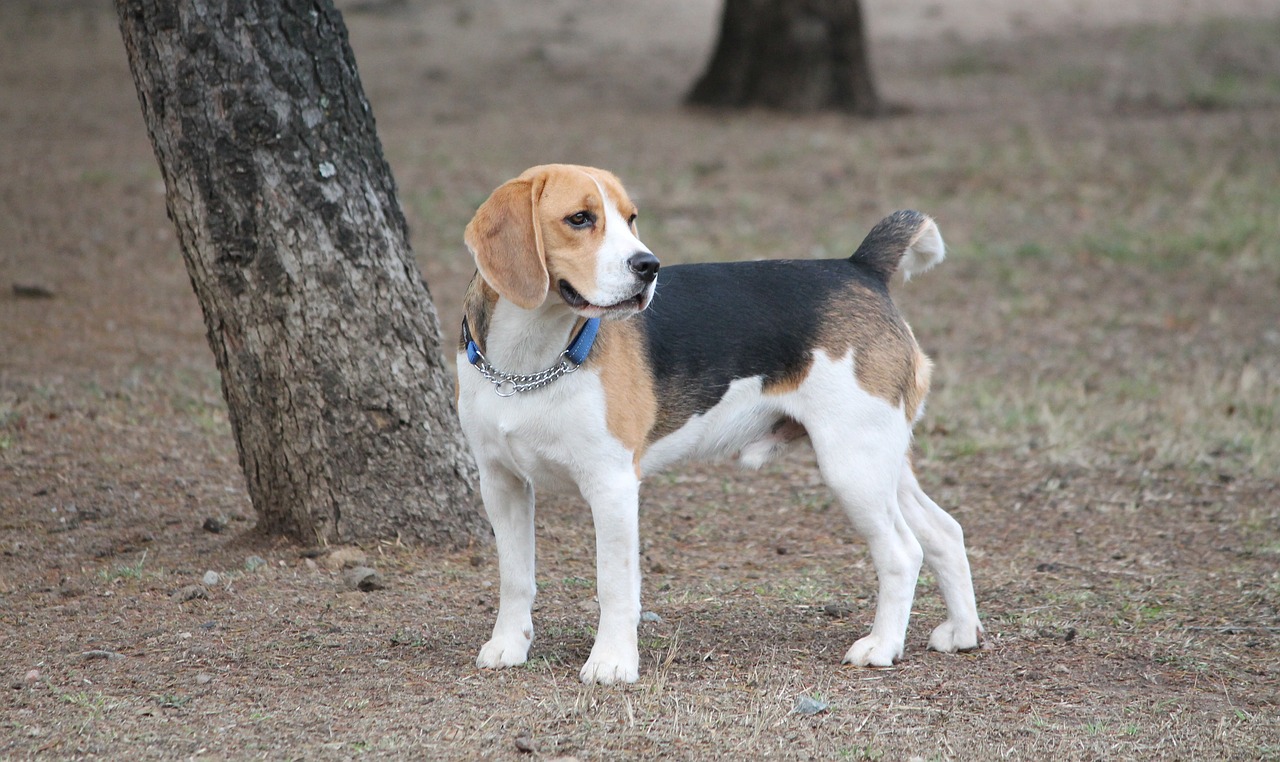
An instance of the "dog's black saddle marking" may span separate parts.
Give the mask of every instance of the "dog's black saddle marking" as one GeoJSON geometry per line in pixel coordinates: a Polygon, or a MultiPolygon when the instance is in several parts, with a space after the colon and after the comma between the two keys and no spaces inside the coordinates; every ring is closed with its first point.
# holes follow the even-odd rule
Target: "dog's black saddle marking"
{"type": "Polygon", "coordinates": [[[830,260],[781,260],[665,266],[659,271],[654,299],[642,316],[659,401],[680,397],[694,408],[689,413],[701,413],[715,406],[735,379],[760,376],[767,385],[802,371],[809,361],[820,330],[834,310],[838,315],[841,295],[860,290],[888,301],[888,291],[883,277],[864,266],[846,259],[830,260]]]}

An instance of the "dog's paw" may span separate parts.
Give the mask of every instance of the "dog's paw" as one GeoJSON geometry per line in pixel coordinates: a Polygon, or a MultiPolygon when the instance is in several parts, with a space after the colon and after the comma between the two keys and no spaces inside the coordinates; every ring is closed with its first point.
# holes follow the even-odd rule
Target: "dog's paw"
{"type": "Polygon", "coordinates": [[[842,663],[872,667],[890,667],[902,656],[903,650],[902,642],[891,642],[874,635],[868,635],[854,643],[843,658],[842,663]]]}
{"type": "Polygon", "coordinates": [[[583,683],[590,684],[612,685],[622,683],[635,683],[638,678],[638,653],[634,652],[621,657],[616,656],[597,655],[594,648],[593,653],[580,671],[580,678],[583,683]]]}
{"type": "Polygon", "coordinates": [[[481,668],[490,669],[495,669],[519,665],[526,662],[531,639],[524,637],[522,633],[513,638],[495,637],[488,641],[481,649],[476,659],[476,665],[481,668]]]}
{"type": "Polygon", "coordinates": [[[982,629],[980,624],[976,622],[962,622],[950,620],[946,620],[932,631],[928,646],[930,650],[946,653],[951,653],[975,650],[980,647],[982,638],[982,629]]]}

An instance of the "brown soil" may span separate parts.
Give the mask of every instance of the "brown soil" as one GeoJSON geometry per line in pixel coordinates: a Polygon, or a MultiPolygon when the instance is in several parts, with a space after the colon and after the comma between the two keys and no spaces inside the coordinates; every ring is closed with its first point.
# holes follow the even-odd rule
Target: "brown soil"
{"type": "Polygon", "coordinates": [[[540,503],[538,631],[529,667],[482,674],[471,661],[493,623],[497,572],[490,545],[451,554],[384,541],[361,549],[386,586],[369,592],[347,590],[339,558],[257,535],[197,307],[164,212],[162,190],[110,10],[97,3],[27,1],[0,6],[0,758],[425,758],[1280,759],[1280,219],[1274,157],[1280,156],[1280,21],[1266,2],[1138,3],[1146,16],[1126,17],[1115,2],[1046,3],[1044,16],[1020,17],[1013,2],[984,1],[963,17],[926,2],[867,3],[882,91],[907,112],[888,121],[689,112],[677,104],[710,47],[718,3],[346,2],[352,41],[438,309],[451,325],[472,267],[460,245],[462,226],[489,189],[532,163],[573,160],[616,170],[641,204],[644,239],[666,261],[841,254],[885,211],[913,205],[935,215],[953,248],[948,263],[897,291],[922,343],[938,362],[930,411],[918,430],[921,482],[965,525],[988,643],[980,652],[950,657],[923,650],[943,608],[929,577],[923,576],[905,660],[887,671],[839,667],[840,655],[870,625],[875,581],[864,550],[801,455],[754,474],[707,465],[649,479],[642,500],[646,608],[662,618],[641,626],[642,679],[632,688],[582,688],[575,676],[590,647],[594,587],[589,520],[576,501],[540,503]],[[830,704],[813,716],[791,711],[802,695],[830,704]]]}

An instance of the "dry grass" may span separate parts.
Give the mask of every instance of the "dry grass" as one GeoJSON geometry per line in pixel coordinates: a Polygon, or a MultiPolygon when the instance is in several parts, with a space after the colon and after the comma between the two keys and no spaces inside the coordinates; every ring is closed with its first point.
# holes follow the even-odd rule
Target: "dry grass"
{"type": "Polygon", "coordinates": [[[492,549],[445,555],[386,543],[365,549],[390,586],[371,595],[343,592],[337,573],[308,564],[298,547],[256,538],[198,314],[163,214],[157,177],[109,14],[70,3],[0,9],[7,96],[0,108],[0,287],[19,280],[51,286],[54,300],[0,299],[0,688],[0,757],[425,758],[1212,759],[1280,759],[1280,515],[1275,498],[1280,472],[1280,192],[1274,178],[1280,131],[1273,20],[1133,28],[975,44],[883,45],[875,52],[886,92],[913,110],[887,122],[683,112],[672,105],[701,55],[674,35],[631,48],[567,16],[507,30],[500,46],[476,46],[487,21],[448,3],[349,18],[355,47],[429,282],[443,316],[454,316],[470,269],[459,231],[487,190],[528,164],[568,159],[614,168],[641,202],[644,238],[665,261],[844,254],[889,209],[911,205],[935,214],[952,248],[949,262],[897,292],[920,340],[939,363],[917,458],[927,490],[965,525],[989,643],[980,653],[952,657],[924,652],[927,630],[944,615],[930,577],[923,576],[905,661],[890,671],[837,668],[839,658],[872,617],[874,580],[867,558],[805,457],[790,458],[755,476],[707,466],[649,479],[642,508],[646,605],[663,619],[641,625],[642,681],[623,690],[580,687],[575,678],[593,635],[591,536],[583,507],[567,500],[540,505],[538,634],[528,667],[482,674],[470,666],[497,605],[492,549]],[[170,598],[209,568],[225,575],[206,600],[170,598]],[[812,717],[791,711],[802,695],[830,704],[812,717]],[[232,520],[221,536],[199,529],[209,515],[232,520]]]}

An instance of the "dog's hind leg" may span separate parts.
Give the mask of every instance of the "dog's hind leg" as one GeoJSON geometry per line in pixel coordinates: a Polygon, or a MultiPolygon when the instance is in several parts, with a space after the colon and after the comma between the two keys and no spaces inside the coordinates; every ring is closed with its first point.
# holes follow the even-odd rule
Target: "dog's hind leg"
{"type": "Polygon", "coordinates": [[[823,411],[822,422],[806,422],[824,480],[836,495],[858,532],[867,542],[879,583],[875,618],[870,634],[854,643],[842,661],[862,666],[890,666],[902,655],[916,582],[922,561],[922,548],[899,510],[897,482],[907,440],[907,428],[901,414],[885,405],[882,413],[867,415],[865,409],[847,417],[829,409],[823,411]]]}
{"type": "Polygon", "coordinates": [[[532,486],[501,466],[479,464],[480,488],[486,512],[494,531],[499,563],[500,583],[500,604],[491,639],[481,648],[475,663],[482,668],[500,668],[521,664],[526,661],[533,634],[531,611],[536,588],[535,569],[534,498],[532,486]]]}
{"type": "Polygon", "coordinates": [[[929,642],[929,648],[942,652],[954,652],[976,649],[980,644],[982,628],[977,611],[969,563],[966,554],[963,531],[959,523],[929,498],[920,487],[908,461],[904,460],[898,491],[900,510],[922,547],[925,562],[937,578],[948,612],[948,619],[933,630],[929,642]]]}

